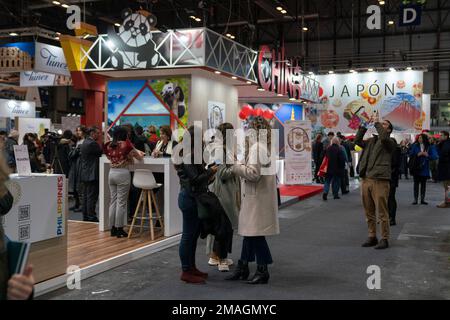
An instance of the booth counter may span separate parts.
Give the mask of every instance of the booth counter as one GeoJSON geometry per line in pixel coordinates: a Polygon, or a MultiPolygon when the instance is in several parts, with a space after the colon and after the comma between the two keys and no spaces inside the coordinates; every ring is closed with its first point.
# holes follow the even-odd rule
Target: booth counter
{"type": "MultiPolygon", "coordinates": [[[[178,207],[178,195],[180,190],[179,181],[176,171],[170,158],[156,158],[146,157],[141,161],[136,163],[129,168],[131,172],[137,169],[145,169],[150,170],[154,173],[164,173],[164,181],[160,191],[158,192],[157,199],[161,214],[164,219],[164,237],[170,237],[181,233],[182,229],[182,214],[178,207]]],[[[108,179],[110,167],[110,162],[104,155],[100,160],[100,181],[99,222],[100,231],[104,231],[109,230],[109,211],[110,195],[108,183],[108,179]]]]}
{"type": "Polygon", "coordinates": [[[37,283],[64,274],[67,267],[67,184],[65,175],[41,174],[33,174],[29,176],[19,176],[13,173],[6,185],[15,199],[12,209],[3,219],[4,232],[11,240],[31,242],[29,261],[34,267],[34,276],[37,283]]]}

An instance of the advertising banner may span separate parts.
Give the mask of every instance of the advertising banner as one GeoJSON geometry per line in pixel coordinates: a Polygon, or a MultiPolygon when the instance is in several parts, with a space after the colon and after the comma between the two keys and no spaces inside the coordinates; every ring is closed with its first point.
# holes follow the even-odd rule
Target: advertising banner
{"type": "Polygon", "coordinates": [[[17,172],[19,176],[31,176],[31,168],[29,154],[27,145],[22,145],[18,146],[14,146],[14,154],[16,162],[17,172]]]}
{"type": "Polygon", "coordinates": [[[20,87],[38,87],[59,86],[69,86],[72,84],[72,80],[70,76],[58,75],[41,72],[27,71],[29,72],[20,72],[20,87]]]}
{"type": "Polygon", "coordinates": [[[208,101],[208,129],[216,129],[217,127],[225,122],[225,104],[220,102],[208,101]]]}
{"type": "Polygon", "coordinates": [[[423,71],[405,71],[403,72],[373,72],[342,74],[320,75],[316,77],[321,87],[321,96],[322,110],[316,112],[310,108],[306,113],[307,118],[311,121],[315,130],[339,131],[343,133],[355,133],[360,125],[367,122],[377,111],[382,119],[386,119],[392,122],[394,130],[403,133],[415,133],[421,130],[425,115],[422,110],[423,82],[423,71]]]}
{"type": "Polygon", "coordinates": [[[65,59],[64,53],[62,48],[37,42],[36,43],[35,70],[37,71],[59,75],[71,76],[65,59]]]}
{"type": "Polygon", "coordinates": [[[12,175],[10,180],[6,184],[14,198],[13,206],[9,213],[3,218],[3,225],[5,233],[12,241],[25,241],[33,243],[63,236],[65,233],[65,207],[66,203],[65,199],[66,189],[65,177],[61,175],[40,175],[34,174],[29,177],[20,177],[16,175],[12,175]]]}
{"type": "Polygon", "coordinates": [[[18,129],[20,135],[19,137],[19,141],[23,141],[23,136],[27,133],[36,133],[40,137],[45,134],[45,129],[51,130],[51,121],[50,119],[38,118],[20,118],[17,120],[19,120],[16,126],[18,129]]]}
{"type": "Polygon", "coordinates": [[[34,55],[35,57],[35,44],[32,42],[15,42],[17,43],[0,44],[0,73],[5,73],[25,71],[32,70],[34,55]]]}
{"type": "Polygon", "coordinates": [[[4,117],[13,118],[17,117],[22,118],[34,118],[36,113],[35,106],[35,102],[0,99],[0,117],[4,117]]]}
{"type": "Polygon", "coordinates": [[[311,138],[312,130],[310,121],[285,121],[285,162],[286,184],[291,185],[312,183],[313,176],[312,175],[312,143],[311,138]]]}

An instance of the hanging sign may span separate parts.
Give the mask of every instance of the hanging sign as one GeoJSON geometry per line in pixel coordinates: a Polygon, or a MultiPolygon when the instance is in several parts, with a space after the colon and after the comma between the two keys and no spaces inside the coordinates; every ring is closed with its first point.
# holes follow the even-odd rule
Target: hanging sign
{"type": "Polygon", "coordinates": [[[25,71],[27,72],[21,72],[20,75],[20,87],[49,86],[53,86],[53,85],[55,81],[55,76],[56,75],[47,73],[30,71],[25,71]]]}
{"type": "Polygon", "coordinates": [[[399,25],[400,27],[409,26],[416,26],[421,25],[422,7],[421,5],[416,5],[413,4],[409,5],[404,5],[400,7],[400,20],[399,25]]]}
{"type": "Polygon", "coordinates": [[[22,118],[34,118],[36,113],[35,108],[35,102],[23,101],[12,100],[0,99],[0,117],[6,117],[13,118],[17,117],[22,118]]]}
{"type": "Polygon", "coordinates": [[[70,74],[65,58],[64,53],[62,48],[37,42],[36,43],[35,69],[37,71],[38,71],[60,75],[64,75],[69,76],[70,74]]]}
{"type": "Polygon", "coordinates": [[[258,78],[260,86],[267,91],[273,92],[279,94],[287,95],[291,98],[309,100],[307,101],[317,102],[319,97],[319,83],[316,81],[303,75],[298,59],[285,60],[285,49],[281,48],[278,52],[276,50],[272,50],[267,46],[261,46],[258,59],[257,70],[258,78]]]}
{"type": "Polygon", "coordinates": [[[312,159],[312,146],[311,137],[312,129],[310,121],[292,121],[290,120],[285,122],[285,127],[284,131],[285,137],[285,164],[286,184],[290,185],[312,183],[313,176],[312,175],[312,165],[311,167],[312,159]]]}

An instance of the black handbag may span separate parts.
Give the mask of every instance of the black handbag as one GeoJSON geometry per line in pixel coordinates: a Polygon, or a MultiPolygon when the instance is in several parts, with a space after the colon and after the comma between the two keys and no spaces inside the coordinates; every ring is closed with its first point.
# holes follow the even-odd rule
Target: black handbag
{"type": "Polygon", "coordinates": [[[7,193],[1,198],[0,199],[0,216],[6,215],[11,209],[13,205],[14,199],[14,198],[10,192],[8,190],[7,193]]]}

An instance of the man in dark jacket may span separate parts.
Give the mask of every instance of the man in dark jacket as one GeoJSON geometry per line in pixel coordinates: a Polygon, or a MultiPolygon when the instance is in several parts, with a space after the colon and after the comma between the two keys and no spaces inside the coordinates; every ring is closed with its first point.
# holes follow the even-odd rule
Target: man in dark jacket
{"type": "MultiPolygon", "coordinates": [[[[438,173],[437,177],[438,181],[442,181],[447,194],[449,192],[450,184],[450,140],[448,131],[442,131],[440,137],[440,141],[437,146],[439,156],[438,169],[438,173]]],[[[450,204],[448,199],[441,204],[436,207],[440,208],[450,208],[450,204]]]]}
{"type": "Polygon", "coordinates": [[[84,221],[99,222],[96,213],[96,205],[99,194],[99,159],[102,155],[102,149],[97,142],[100,132],[97,127],[93,127],[88,130],[88,135],[81,147],[81,181],[83,184],[83,200],[82,209],[84,221]]]}
{"type": "Polygon", "coordinates": [[[388,205],[390,222],[390,226],[396,226],[396,214],[397,208],[396,193],[399,183],[400,170],[401,162],[401,147],[397,144],[396,140],[392,138],[396,146],[394,151],[392,155],[391,170],[391,176],[389,196],[388,201],[388,205]]]}
{"type": "Polygon", "coordinates": [[[339,196],[340,180],[344,173],[345,169],[345,156],[341,149],[340,144],[340,139],[336,137],[331,140],[331,144],[326,151],[326,155],[328,159],[328,166],[326,176],[323,196],[323,200],[326,202],[330,187],[330,184],[332,184],[332,188],[334,199],[340,199],[339,196]]]}
{"type": "Polygon", "coordinates": [[[11,130],[11,131],[5,143],[5,154],[7,163],[10,169],[14,171],[16,170],[16,162],[14,152],[14,146],[18,145],[19,133],[17,130],[11,130]]]}
{"type": "Polygon", "coordinates": [[[379,123],[378,115],[375,119],[371,119],[369,123],[375,122],[375,127],[378,133],[366,141],[363,140],[364,136],[367,131],[367,127],[361,126],[356,134],[355,144],[363,148],[359,166],[359,174],[362,179],[361,187],[362,191],[362,199],[368,225],[368,229],[369,237],[362,247],[375,247],[377,249],[384,249],[388,248],[389,230],[390,232],[388,202],[390,183],[392,173],[391,170],[392,154],[395,150],[395,144],[390,137],[393,127],[389,121],[385,120],[379,123]],[[382,239],[378,244],[376,225],[377,227],[377,210],[381,226],[382,239]]]}
{"type": "Polygon", "coordinates": [[[314,179],[315,179],[317,183],[322,183],[321,179],[318,175],[319,170],[323,160],[324,154],[324,148],[322,140],[322,135],[318,134],[312,146],[312,157],[315,164],[314,179]]]}

